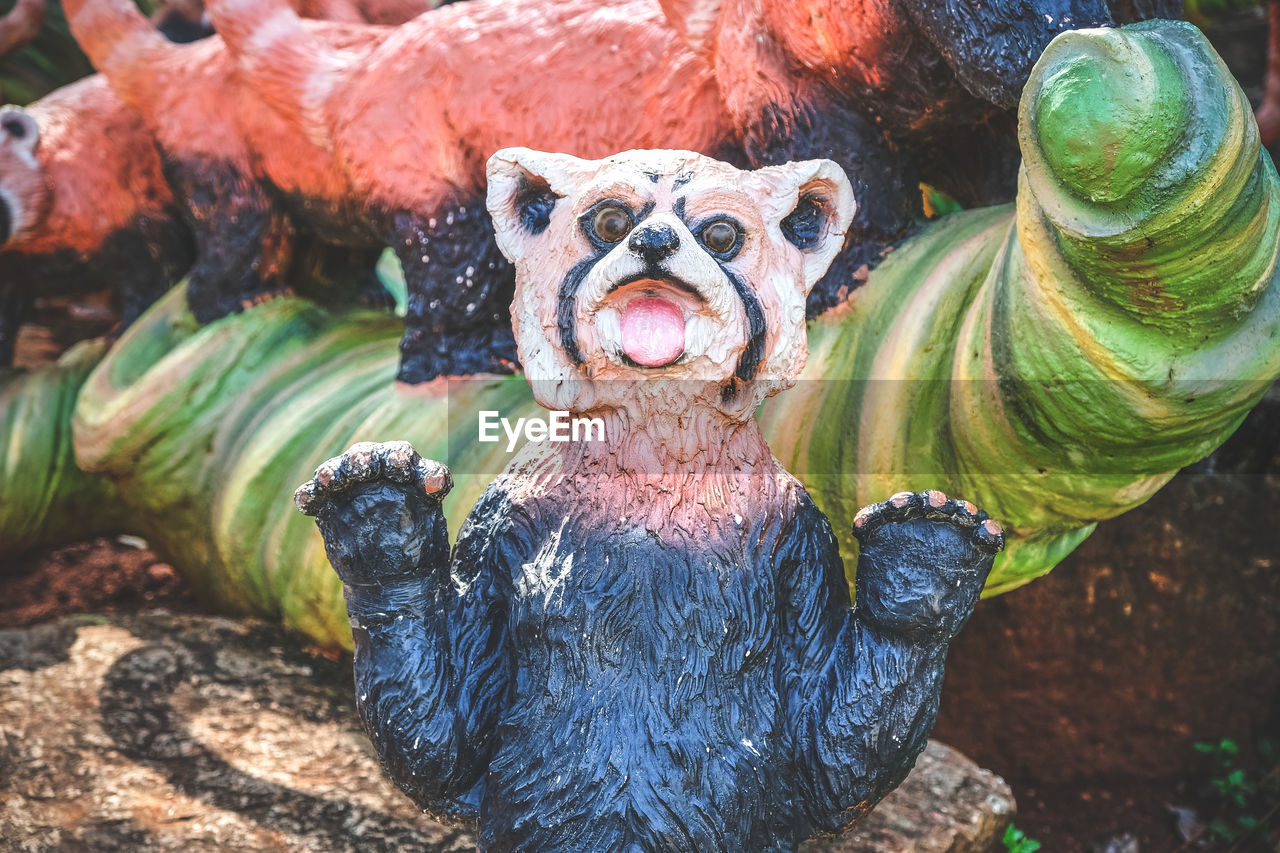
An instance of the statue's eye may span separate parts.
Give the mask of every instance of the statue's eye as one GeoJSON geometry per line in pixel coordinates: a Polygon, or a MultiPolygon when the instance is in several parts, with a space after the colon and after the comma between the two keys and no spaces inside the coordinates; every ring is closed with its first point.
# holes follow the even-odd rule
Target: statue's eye
{"type": "Polygon", "coordinates": [[[734,248],[738,241],[740,233],[738,228],[734,223],[724,220],[718,220],[708,224],[702,229],[701,238],[704,245],[713,252],[720,254],[728,253],[734,248]]]}
{"type": "Polygon", "coordinates": [[[591,220],[591,230],[598,239],[606,243],[616,243],[622,240],[632,229],[632,219],[629,211],[618,205],[603,205],[593,213],[591,220]]]}

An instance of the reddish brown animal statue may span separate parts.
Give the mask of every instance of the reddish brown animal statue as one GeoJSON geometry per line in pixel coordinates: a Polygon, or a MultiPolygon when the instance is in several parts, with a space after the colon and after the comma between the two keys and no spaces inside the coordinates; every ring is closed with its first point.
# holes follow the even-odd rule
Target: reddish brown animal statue
{"type": "MultiPolygon", "coordinates": [[[[181,203],[198,251],[189,279],[188,296],[195,317],[205,322],[235,311],[267,295],[289,289],[288,269],[299,249],[293,213],[303,228],[306,245],[330,232],[301,196],[300,187],[323,188],[332,182],[328,155],[255,99],[239,81],[223,44],[216,36],[190,45],[176,45],[163,38],[128,0],[66,0],[65,8],[76,38],[119,95],[143,116],[164,155],[166,175],[181,203]],[[247,139],[271,141],[251,150],[247,139]],[[271,184],[259,178],[264,172],[273,175],[271,184]]],[[[351,266],[347,274],[335,277],[355,279],[362,297],[382,305],[390,299],[373,273],[381,245],[368,236],[354,243],[364,251],[328,253],[329,260],[342,260],[351,266]]],[[[310,21],[305,29],[336,50],[350,49],[383,33],[382,29],[310,21]]]]}
{"type": "MultiPolygon", "coordinates": [[[[313,18],[317,20],[338,20],[345,23],[400,24],[442,4],[431,0],[289,0],[289,5],[304,18],[313,18]]],[[[168,0],[150,18],[162,32],[171,23],[182,22],[182,26],[197,27],[206,22],[205,5],[201,0],[168,0]]]]}
{"type": "Polygon", "coordinates": [[[0,108],[0,366],[11,364],[17,330],[34,297],[113,286],[120,302],[125,326],[184,273],[193,258],[190,240],[162,172],[159,154],[140,119],[115,96],[102,76],[93,76],[54,92],[27,108],[0,108]]]}
{"type": "MultiPolygon", "coordinates": [[[[356,51],[334,51],[311,34],[284,3],[209,8],[230,47],[239,50],[248,81],[295,129],[311,138],[331,163],[325,180],[304,188],[305,197],[353,235],[369,234],[398,252],[411,291],[401,377],[416,382],[447,373],[506,370],[516,361],[507,316],[512,284],[510,269],[495,247],[483,201],[483,166],[490,152],[520,142],[600,157],[624,145],[674,145],[712,152],[733,144],[733,134],[709,67],[685,48],[681,37],[667,26],[658,5],[646,0],[603,5],[596,0],[572,0],[551,4],[474,0],[424,15],[356,51]]],[[[260,148],[272,141],[253,137],[260,148]]]]}
{"type": "Polygon", "coordinates": [[[968,151],[956,126],[983,127],[998,107],[1011,105],[1039,50],[1061,29],[1112,22],[1103,0],[998,0],[980,7],[929,0],[876,5],[862,0],[640,0],[608,4],[595,0],[476,0],[421,16],[355,51],[336,51],[307,29],[283,0],[214,0],[208,10],[253,86],[294,128],[330,154],[330,178],[303,189],[315,205],[334,211],[350,232],[371,231],[397,249],[411,292],[400,378],[413,382],[460,370],[493,369],[513,353],[501,320],[511,292],[509,272],[493,247],[480,205],[485,157],[504,145],[525,144],[595,158],[622,147],[680,146],[759,166],[810,157],[829,157],[846,168],[862,204],[845,250],[809,300],[812,313],[836,303],[853,283],[855,270],[909,231],[919,210],[915,165],[933,168],[925,153],[936,139],[947,138],[948,150],[935,182],[955,188],[969,188],[1011,187],[1013,145],[991,146],[989,131],[968,151]],[[340,215],[340,200],[353,196],[364,204],[353,218],[340,215]]]}
{"type": "MultiPolygon", "coordinates": [[[[391,25],[402,23],[422,13],[451,0],[334,0],[290,0],[290,5],[304,18],[337,22],[391,25]]],[[[187,42],[213,34],[202,0],[168,0],[159,6],[152,16],[153,23],[173,41],[187,42]]]]}

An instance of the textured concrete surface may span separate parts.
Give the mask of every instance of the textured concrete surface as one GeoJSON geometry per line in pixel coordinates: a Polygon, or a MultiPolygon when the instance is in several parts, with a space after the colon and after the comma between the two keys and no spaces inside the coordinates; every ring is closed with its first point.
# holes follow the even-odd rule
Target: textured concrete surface
{"type": "MultiPolygon", "coordinates": [[[[311,654],[274,627],[201,617],[149,614],[63,620],[22,631],[0,631],[0,850],[173,851],[461,851],[474,849],[474,837],[465,829],[443,827],[423,816],[382,775],[354,715],[347,664],[311,654]]],[[[908,781],[850,835],[806,845],[807,853],[868,852],[975,853],[993,849],[1015,807],[1007,784],[949,748],[932,742],[908,781]]]]}

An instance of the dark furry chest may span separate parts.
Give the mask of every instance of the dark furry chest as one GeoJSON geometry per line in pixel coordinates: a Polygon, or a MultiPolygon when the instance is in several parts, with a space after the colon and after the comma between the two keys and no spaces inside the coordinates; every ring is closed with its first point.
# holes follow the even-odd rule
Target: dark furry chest
{"type": "Polygon", "coordinates": [[[646,849],[707,850],[733,848],[751,838],[748,849],[767,849],[778,833],[779,807],[787,774],[774,655],[777,614],[771,543],[759,523],[745,528],[730,515],[727,529],[704,532],[702,537],[666,539],[617,519],[568,516],[542,528],[550,531],[523,565],[512,567],[509,624],[514,661],[514,693],[499,725],[500,746],[490,765],[488,789],[497,814],[540,814],[540,827],[493,828],[495,838],[524,837],[529,849],[557,849],[569,837],[575,849],[620,849],[637,842],[646,849]]]}
{"type": "Polygon", "coordinates": [[[680,667],[689,681],[710,676],[727,680],[748,676],[767,657],[773,637],[773,583],[768,554],[750,549],[746,531],[726,531],[719,542],[666,542],[654,533],[590,519],[568,518],[547,537],[530,560],[512,571],[511,625],[517,652],[529,666],[548,671],[567,665],[586,673],[680,667]],[[715,661],[704,673],[696,660],[688,667],[691,655],[715,661]]]}

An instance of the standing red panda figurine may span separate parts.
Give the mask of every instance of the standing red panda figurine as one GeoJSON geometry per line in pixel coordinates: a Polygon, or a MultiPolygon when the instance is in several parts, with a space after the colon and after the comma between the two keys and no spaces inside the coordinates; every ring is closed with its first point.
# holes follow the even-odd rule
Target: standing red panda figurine
{"type": "Polygon", "coordinates": [[[420,459],[406,442],[361,443],[323,464],[295,496],[299,508],[317,518],[330,561],[343,581],[355,642],[356,704],[386,771],[420,808],[447,820],[479,819],[479,848],[490,853],[554,850],[669,851],[792,851],[807,836],[839,832],[864,815],[906,776],[935,722],[947,646],[970,615],[1003,538],[999,527],[971,505],[936,492],[902,493],[860,512],[853,523],[861,544],[855,609],[831,526],[796,479],[772,456],[753,414],[763,399],[793,385],[805,361],[805,298],[841,247],[855,208],[850,183],[836,163],[819,159],[746,172],[688,151],[634,151],[596,162],[514,148],[497,153],[489,163],[489,205],[501,248],[515,265],[514,333],[534,396],[544,407],[604,422],[603,441],[529,442],[487,490],[466,519],[451,555],[440,501],[452,484],[445,466],[420,459]]]}

